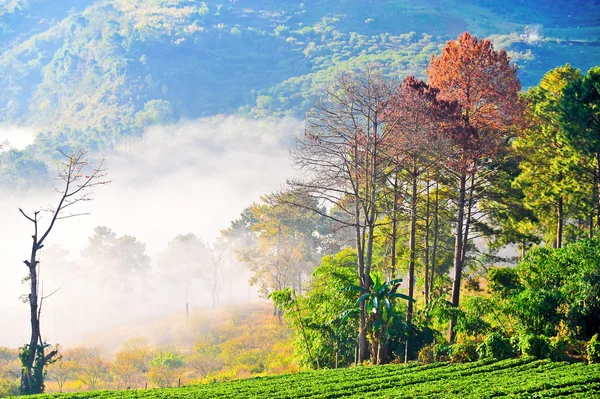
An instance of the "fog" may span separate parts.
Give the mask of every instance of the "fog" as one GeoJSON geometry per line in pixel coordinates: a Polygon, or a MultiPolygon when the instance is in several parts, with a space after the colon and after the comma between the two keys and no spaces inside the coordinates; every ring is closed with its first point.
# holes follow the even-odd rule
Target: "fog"
{"type": "Polygon", "coordinates": [[[35,139],[37,129],[30,127],[17,126],[2,124],[0,124],[0,145],[2,145],[2,149],[0,151],[5,151],[12,148],[19,150],[23,149],[35,139]]]}
{"type": "MultiPolygon", "coordinates": [[[[116,150],[104,155],[110,184],[93,188],[93,201],[78,204],[77,212],[92,211],[87,215],[58,221],[41,252],[41,273],[44,295],[57,291],[43,303],[42,332],[48,343],[59,343],[66,346],[80,344],[82,337],[127,324],[140,323],[150,317],[184,310],[186,301],[195,307],[211,305],[211,294],[201,276],[191,276],[174,266],[172,271],[158,268],[157,259],[176,235],[192,233],[204,242],[213,242],[220,232],[239,216],[240,212],[263,194],[278,190],[294,172],[289,164],[288,155],[292,137],[302,129],[301,122],[291,119],[272,121],[258,121],[229,116],[182,122],[175,126],[149,128],[141,138],[121,143],[116,150]],[[117,237],[132,236],[146,245],[146,253],[150,258],[148,277],[127,282],[128,264],[109,270],[82,260],[81,251],[87,246],[96,226],[107,226],[117,237]],[[115,271],[123,284],[115,284],[115,278],[108,276],[115,271]]],[[[0,193],[0,266],[2,270],[0,281],[0,346],[19,346],[28,340],[28,305],[18,300],[29,288],[20,281],[28,274],[23,262],[30,252],[32,225],[17,211],[20,207],[27,211],[33,211],[56,203],[59,194],[47,187],[36,191],[0,193]]],[[[248,272],[236,265],[235,259],[230,259],[221,295],[221,304],[246,302],[257,299],[256,292],[247,285],[248,272]]],[[[0,138],[6,137],[14,147],[24,146],[26,138],[14,133],[25,129],[0,130],[0,138]]],[[[44,227],[50,217],[49,212],[41,221],[44,227]]]]}

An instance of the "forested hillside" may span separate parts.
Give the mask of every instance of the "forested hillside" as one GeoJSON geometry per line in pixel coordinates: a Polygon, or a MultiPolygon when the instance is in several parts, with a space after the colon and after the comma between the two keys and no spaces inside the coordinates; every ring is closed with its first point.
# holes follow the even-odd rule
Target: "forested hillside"
{"type": "Polygon", "coordinates": [[[483,37],[490,36],[497,48],[505,47],[520,69],[519,74],[524,87],[535,85],[547,70],[567,62],[586,71],[600,55],[600,15],[595,0],[545,2],[538,4],[517,0],[499,3],[481,0],[461,2],[450,0],[421,2],[401,1],[328,2],[324,1],[253,1],[202,2],[190,0],[122,0],[72,1],[13,0],[0,6],[0,86],[0,121],[6,125],[27,125],[44,134],[27,150],[1,153],[0,182],[8,187],[24,177],[32,178],[46,174],[47,152],[62,146],[87,146],[93,149],[112,148],[121,138],[140,134],[147,126],[224,113],[239,113],[250,117],[291,116],[301,117],[339,72],[378,63],[388,76],[398,80],[410,73],[422,78],[430,54],[438,53],[445,42],[466,30],[483,37]]]}
{"type": "Polygon", "coordinates": [[[467,30],[479,36],[491,36],[497,48],[506,47],[521,69],[521,79],[525,87],[536,84],[547,69],[567,62],[586,70],[598,56],[599,14],[594,1],[562,1],[537,4],[517,0],[500,3],[485,1],[402,1],[331,2],[321,1],[243,1],[209,2],[174,0],[23,1],[11,1],[0,9],[0,25],[2,29],[0,67],[0,120],[11,123],[29,123],[44,129],[55,130],[60,126],[79,130],[98,129],[100,136],[130,134],[149,124],[161,123],[182,117],[194,117],[241,111],[253,115],[292,114],[301,116],[314,100],[314,96],[341,70],[380,61],[389,74],[398,78],[411,73],[421,77],[431,53],[436,53],[446,41],[467,30]],[[525,35],[525,26],[531,26],[533,34],[525,35]]]}

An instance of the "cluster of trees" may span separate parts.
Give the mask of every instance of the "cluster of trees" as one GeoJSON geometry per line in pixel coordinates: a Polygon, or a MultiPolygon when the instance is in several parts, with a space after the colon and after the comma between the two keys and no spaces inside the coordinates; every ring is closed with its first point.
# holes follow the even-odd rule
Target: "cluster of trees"
{"type": "MultiPolygon", "coordinates": [[[[217,306],[225,275],[233,262],[246,263],[260,292],[275,302],[274,314],[280,318],[284,312],[295,330],[304,365],[315,367],[364,362],[385,363],[399,357],[408,362],[431,345],[443,341],[447,328],[449,344],[498,331],[508,335],[516,332],[503,326],[501,317],[517,319],[520,333],[534,337],[522,346],[562,331],[575,338],[589,339],[600,327],[589,319],[598,316],[593,288],[598,274],[586,267],[575,273],[570,263],[580,258],[593,263],[594,235],[600,224],[600,125],[598,112],[600,68],[594,67],[585,75],[567,65],[549,72],[538,86],[522,94],[517,72],[505,50],[496,51],[491,42],[463,33],[457,40],[448,42],[439,56],[432,55],[427,71],[428,82],[409,76],[398,83],[374,67],[342,74],[307,115],[305,136],[299,138],[290,158],[304,177],[290,181],[288,190],[267,196],[247,208],[211,247],[192,234],[176,236],[157,260],[169,270],[161,282],[182,293],[193,276],[207,280],[213,306],[217,306]],[[509,245],[518,245],[525,260],[516,273],[500,272],[488,276],[491,297],[477,296],[461,303],[461,291],[479,291],[488,266],[499,261],[498,250],[509,245]],[[563,246],[589,236],[590,242],[579,248],[586,256],[560,251],[563,246]],[[525,252],[538,243],[556,248],[555,253],[525,252]],[[503,293],[506,302],[488,300],[498,293],[503,293]],[[571,255],[564,268],[551,269],[571,255]],[[541,279],[547,271],[553,279],[541,279]]],[[[65,187],[47,228],[41,229],[38,212],[22,214],[34,225],[32,252],[27,264],[32,337],[19,353],[23,364],[21,392],[43,392],[45,370],[57,362],[57,351],[43,341],[39,321],[43,298],[37,278],[40,251],[56,220],[77,215],[65,213],[66,208],[89,199],[88,188],[105,183],[103,165],[92,167],[84,152],[63,153],[59,171],[65,187]]],[[[102,269],[103,280],[113,275],[122,289],[144,291],[150,264],[144,245],[131,236],[118,237],[109,229],[100,226],[81,255],[102,269]]],[[[152,359],[157,385],[172,383],[167,370],[181,368],[184,360],[174,353],[163,353],[152,359]]],[[[157,109],[147,108],[140,120],[168,109],[157,103],[157,109]]]]}
{"type": "MultiPolygon", "coordinates": [[[[354,238],[351,248],[338,253],[322,251],[322,264],[314,271],[310,289],[302,295],[291,287],[270,295],[277,305],[285,310],[296,333],[305,364],[316,367],[367,361],[383,363],[398,357],[410,361],[427,343],[477,339],[492,331],[515,334],[500,321],[490,323],[485,317],[552,314],[558,315],[575,302],[582,303],[584,315],[563,329],[568,336],[586,340],[599,331],[593,320],[595,309],[588,283],[598,278],[590,269],[595,261],[584,258],[588,269],[562,268],[560,279],[551,281],[548,297],[541,298],[541,287],[524,276],[541,272],[541,262],[536,251],[524,262],[506,307],[488,301],[483,293],[461,305],[461,291],[481,292],[489,266],[502,260],[497,251],[507,245],[520,246],[522,258],[533,244],[557,248],[595,234],[598,227],[598,130],[599,68],[593,68],[585,75],[567,65],[549,72],[538,86],[522,94],[516,71],[504,50],[496,51],[490,42],[465,34],[447,44],[440,56],[432,56],[428,70],[429,84],[410,76],[397,85],[383,78],[378,70],[370,69],[342,76],[307,116],[307,128],[291,159],[308,177],[290,182],[290,190],[275,196],[278,202],[318,213],[334,226],[351,230],[354,238]],[[582,297],[565,295],[559,302],[554,291],[570,277],[576,280],[582,297]]],[[[556,334],[563,319],[551,320],[552,330],[519,329],[524,334],[556,334]]],[[[525,320],[512,324],[526,326],[525,320]]]]}
{"type": "MultiPolygon", "coordinates": [[[[171,317],[149,328],[145,333],[151,335],[165,328],[167,324],[176,324],[171,333],[178,335],[176,346],[174,341],[158,345],[151,345],[146,338],[131,338],[113,352],[98,347],[82,346],[59,349],[60,357],[46,368],[46,390],[50,392],[62,392],[103,389],[132,389],[148,387],[170,387],[195,383],[207,383],[259,375],[276,374],[295,371],[298,367],[291,342],[291,331],[271,317],[269,307],[265,305],[249,305],[243,307],[201,311],[193,310],[187,324],[181,314],[175,320],[171,317]]],[[[20,363],[17,350],[0,348],[0,397],[19,394],[20,363]]]]}

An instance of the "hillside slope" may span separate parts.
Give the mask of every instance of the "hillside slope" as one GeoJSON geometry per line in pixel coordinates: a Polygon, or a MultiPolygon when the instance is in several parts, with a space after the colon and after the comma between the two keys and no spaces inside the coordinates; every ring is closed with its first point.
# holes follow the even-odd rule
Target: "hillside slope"
{"type": "Polygon", "coordinates": [[[130,134],[147,125],[170,120],[234,112],[240,108],[253,115],[282,114],[302,115],[316,93],[341,69],[379,61],[391,75],[422,74],[429,56],[438,51],[445,42],[466,30],[480,36],[491,36],[498,46],[506,47],[522,69],[521,76],[525,86],[536,84],[546,70],[568,61],[583,69],[589,68],[600,54],[600,8],[595,0],[561,1],[536,3],[513,0],[500,3],[484,0],[387,1],[383,0],[326,2],[322,0],[292,1],[241,0],[226,2],[179,0],[57,0],[14,0],[11,6],[0,6],[0,27],[2,31],[0,65],[0,121],[7,123],[24,123],[51,130],[65,127],[84,130],[90,127],[112,135],[130,134]],[[526,25],[532,25],[534,34],[527,38],[522,37],[526,25]]]}
{"type": "Polygon", "coordinates": [[[31,398],[175,398],[339,398],[343,397],[366,398],[487,398],[491,397],[544,398],[556,397],[571,398],[600,398],[600,365],[554,363],[547,360],[514,359],[497,362],[483,361],[475,363],[450,365],[441,363],[426,366],[408,365],[393,365],[308,372],[179,388],[131,391],[105,391],[71,394],[37,395],[31,398]]]}

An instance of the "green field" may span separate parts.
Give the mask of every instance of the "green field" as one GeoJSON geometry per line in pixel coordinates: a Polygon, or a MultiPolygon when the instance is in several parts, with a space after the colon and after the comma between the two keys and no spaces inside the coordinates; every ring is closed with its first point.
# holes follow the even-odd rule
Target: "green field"
{"type": "Polygon", "coordinates": [[[600,364],[588,365],[581,363],[552,362],[548,360],[522,359],[512,359],[497,362],[486,361],[464,364],[437,363],[425,366],[413,364],[350,368],[345,369],[305,372],[294,374],[256,378],[178,388],[122,391],[101,391],[77,393],[36,395],[31,398],[266,398],[339,398],[343,397],[364,398],[533,398],[567,397],[572,398],[600,398],[600,364]]]}

